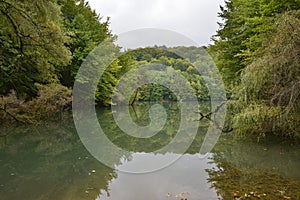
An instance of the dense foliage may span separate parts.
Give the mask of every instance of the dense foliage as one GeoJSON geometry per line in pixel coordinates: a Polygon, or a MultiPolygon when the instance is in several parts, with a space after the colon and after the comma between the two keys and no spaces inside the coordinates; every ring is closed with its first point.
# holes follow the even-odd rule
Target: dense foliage
{"type": "MultiPolygon", "coordinates": [[[[299,136],[300,90],[300,73],[299,68],[300,42],[300,0],[255,0],[251,1],[241,0],[226,1],[219,14],[222,19],[219,30],[212,38],[215,43],[207,47],[181,47],[171,48],[155,46],[126,52],[113,61],[100,78],[95,95],[97,105],[108,106],[112,104],[111,98],[115,87],[120,79],[127,72],[138,66],[153,63],[165,65],[168,69],[166,75],[173,69],[184,77],[187,81],[183,83],[173,80],[169,80],[180,89],[180,84],[185,84],[193,88],[198,100],[210,100],[210,95],[207,85],[209,81],[211,87],[218,85],[210,58],[206,53],[206,49],[210,52],[221,73],[226,86],[228,98],[230,98],[231,118],[235,126],[235,131],[244,134],[249,133],[261,136],[268,134],[275,134],[287,136],[299,136]],[[199,74],[196,65],[208,73],[204,76],[199,74]]],[[[111,33],[109,29],[109,17],[105,22],[93,11],[85,0],[58,0],[54,1],[46,0],[2,0],[0,4],[0,71],[1,119],[6,120],[10,118],[16,121],[34,122],[40,119],[53,117],[70,106],[71,98],[71,92],[78,70],[91,51],[101,43],[106,40],[110,42],[106,51],[111,54],[106,56],[121,55],[120,47],[114,44],[115,37],[111,33]],[[35,109],[28,109],[31,105],[35,109]]],[[[155,83],[138,88],[129,103],[137,101],[173,101],[190,99],[178,99],[171,90],[160,85],[155,83]]],[[[161,69],[153,69],[153,77],[157,72],[161,69]]],[[[101,63],[101,57],[96,62],[101,63]]],[[[89,80],[77,79],[83,82],[89,80]]]]}
{"type": "Polygon", "coordinates": [[[67,37],[62,30],[61,17],[61,13],[59,7],[51,1],[41,0],[28,1],[10,0],[4,0],[0,2],[0,14],[1,18],[0,25],[0,47],[0,69],[1,73],[0,94],[7,94],[11,90],[15,90],[18,96],[26,96],[26,98],[37,95],[37,89],[34,83],[46,84],[52,82],[56,79],[55,70],[56,67],[66,65],[70,59],[70,53],[68,48],[64,45],[67,41],[67,37]]]}
{"type": "Polygon", "coordinates": [[[232,1],[226,1],[225,7],[221,7],[221,13],[218,14],[222,18],[223,22],[218,24],[221,26],[216,35],[212,38],[215,43],[210,49],[212,53],[216,55],[216,62],[219,68],[223,73],[224,80],[230,92],[234,87],[240,83],[240,74],[245,67],[252,62],[256,55],[260,52],[263,42],[269,35],[273,33],[275,26],[276,17],[281,14],[287,11],[300,9],[300,0],[289,0],[285,1],[277,0],[254,0],[250,1],[244,0],[230,0],[232,1]]]}
{"type": "Polygon", "coordinates": [[[1,118],[5,120],[10,117],[18,121],[32,122],[32,118],[35,119],[45,118],[51,112],[54,114],[61,111],[60,107],[70,107],[70,102],[71,89],[78,69],[83,61],[90,51],[106,38],[111,36],[108,27],[108,19],[105,23],[100,22],[100,17],[90,7],[84,0],[62,0],[58,1],[42,0],[35,0],[31,1],[27,0],[4,0],[0,2],[0,13],[1,17],[0,24],[0,65],[1,79],[0,83],[1,105],[1,118]],[[28,109],[32,106],[36,106],[40,111],[33,109],[28,109]],[[57,95],[67,101],[60,101],[57,95]]]}
{"type": "Polygon", "coordinates": [[[277,134],[283,136],[295,136],[299,137],[299,131],[300,123],[299,119],[300,97],[299,89],[300,85],[300,64],[299,59],[300,51],[299,46],[300,25],[299,16],[300,2],[296,0],[284,1],[275,0],[269,1],[253,0],[255,1],[232,0],[227,2],[220,15],[224,19],[216,36],[214,36],[215,44],[210,47],[210,51],[214,54],[217,64],[222,73],[224,79],[228,90],[228,94],[233,97],[232,106],[234,123],[237,132],[244,134],[249,133],[261,136],[268,134],[277,134]]]}
{"type": "Polygon", "coordinates": [[[83,1],[68,0],[66,1],[59,1],[59,5],[61,6],[62,18],[62,22],[66,36],[67,34],[69,41],[65,44],[71,53],[72,57],[71,62],[67,65],[57,69],[61,83],[68,87],[73,87],[75,77],[79,68],[86,57],[95,47],[105,39],[111,35],[108,29],[108,18],[106,22],[102,23],[99,22],[101,17],[97,15],[95,11],[92,11],[88,4],[83,1]]]}
{"type": "MultiPolygon", "coordinates": [[[[207,87],[205,84],[204,77],[201,77],[198,71],[193,64],[197,59],[204,66],[208,65],[207,60],[207,55],[203,52],[203,48],[189,47],[176,47],[172,48],[162,47],[156,47],[152,48],[148,48],[138,49],[129,53],[136,62],[132,65],[136,66],[139,65],[143,65],[151,63],[161,64],[168,67],[165,79],[169,79],[166,77],[173,77],[170,70],[168,72],[168,69],[172,69],[181,74],[188,82],[188,83],[193,89],[198,100],[209,100],[209,92],[207,87]],[[192,58],[193,52],[199,57],[196,58],[192,58]],[[185,53],[190,56],[182,55],[185,53]],[[181,56],[185,56],[185,59],[181,57],[181,56]],[[180,53],[176,53],[180,51],[180,53]]],[[[145,101],[150,101],[167,100],[171,101],[184,100],[190,100],[188,99],[180,99],[169,89],[154,83],[150,85],[146,85],[140,88],[136,96],[136,100],[145,101]]],[[[177,80],[171,78],[170,82],[177,88],[180,90],[182,84],[188,84],[186,83],[182,83],[177,80]]],[[[159,67],[156,69],[154,68],[151,74],[155,74],[155,72],[161,70],[159,67]]],[[[154,81],[155,79],[153,76],[152,78],[154,81]]],[[[183,90],[178,92],[184,92],[183,90]]]]}

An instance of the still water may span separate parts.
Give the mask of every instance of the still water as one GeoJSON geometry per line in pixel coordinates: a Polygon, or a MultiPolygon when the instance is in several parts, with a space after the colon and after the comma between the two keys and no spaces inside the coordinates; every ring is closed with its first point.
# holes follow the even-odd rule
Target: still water
{"type": "MultiPolygon", "coordinates": [[[[0,138],[0,200],[7,200],[55,200],[107,200],[165,200],[186,199],[190,200],[241,199],[300,199],[300,146],[290,142],[267,140],[258,143],[254,140],[237,140],[229,134],[222,135],[213,150],[204,157],[198,154],[210,121],[203,119],[199,122],[198,132],[187,152],[173,163],[150,173],[130,174],[122,171],[132,171],[151,166],[179,157],[175,150],[163,153],[152,153],[156,149],[165,146],[172,140],[179,126],[180,110],[177,103],[164,103],[168,117],[165,125],[159,134],[149,138],[138,139],[123,133],[115,123],[110,109],[99,109],[97,114],[100,124],[110,141],[122,148],[127,149],[131,153],[114,160],[115,170],[102,164],[91,155],[81,143],[72,120],[48,124],[43,126],[1,127],[0,138]]],[[[148,112],[151,106],[149,103],[139,103],[130,110],[131,117],[138,125],[144,126],[150,123],[148,112]]],[[[209,112],[209,104],[201,104],[201,112],[209,112]]],[[[181,145],[178,141],[177,146],[181,145]]]]}

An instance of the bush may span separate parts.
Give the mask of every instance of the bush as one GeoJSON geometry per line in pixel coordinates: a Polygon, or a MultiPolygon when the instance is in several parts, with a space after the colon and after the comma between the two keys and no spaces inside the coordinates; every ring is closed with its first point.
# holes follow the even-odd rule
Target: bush
{"type": "Polygon", "coordinates": [[[284,112],[284,108],[277,106],[270,106],[263,103],[254,103],[244,108],[241,112],[234,116],[233,120],[234,124],[235,131],[240,135],[249,134],[254,135],[260,137],[264,137],[267,135],[274,135],[290,137],[296,137],[300,138],[299,131],[299,120],[296,114],[291,113],[287,116],[283,114],[284,112]]]}
{"type": "Polygon", "coordinates": [[[18,122],[35,124],[45,122],[49,120],[53,121],[61,119],[65,116],[66,111],[70,108],[71,102],[71,90],[57,83],[53,83],[48,85],[36,85],[38,89],[38,96],[30,101],[26,101],[17,97],[16,92],[12,91],[9,95],[3,96],[0,100],[1,109],[0,118],[2,122],[10,122],[14,120],[18,122]]]}
{"type": "Polygon", "coordinates": [[[282,136],[291,136],[299,138],[300,121],[299,117],[300,109],[300,75],[299,71],[300,59],[300,47],[299,43],[300,39],[300,11],[291,11],[277,16],[275,25],[274,34],[264,40],[264,45],[260,53],[257,57],[253,58],[253,62],[248,65],[243,71],[240,84],[236,95],[240,105],[243,104],[238,112],[234,116],[235,129],[240,133],[249,133],[261,136],[268,134],[274,134],[282,136]]]}

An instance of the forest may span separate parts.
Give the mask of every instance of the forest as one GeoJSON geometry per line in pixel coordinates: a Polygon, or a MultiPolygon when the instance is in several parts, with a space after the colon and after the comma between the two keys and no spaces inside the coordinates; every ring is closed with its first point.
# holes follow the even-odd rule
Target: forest
{"type": "MultiPolygon", "coordinates": [[[[178,71],[188,80],[188,84],[192,87],[199,101],[207,101],[211,98],[205,82],[206,77],[202,77],[193,66],[193,52],[198,55],[202,65],[206,66],[209,61],[202,49],[209,52],[220,72],[226,88],[227,102],[229,112],[228,119],[232,122],[233,133],[243,136],[251,135],[258,137],[274,136],[288,138],[300,139],[300,0],[228,0],[220,9],[219,15],[220,19],[218,31],[211,38],[213,43],[204,47],[176,47],[170,48],[163,46],[148,47],[127,52],[113,62],[105,72],[99,82],[96,93],[96,105],[100,107],[112,105],[111,98],[113,90],[120,78],[128,71],[139,65],[149,63],[158,63],[163,64],[178,71]],[[184,59],[177,55],[175,51],[181,48],[185,48],[189,59],[184,59]]],[[[113,35],[109,27],[110,18],[103,20],[90,6],[85,0],[1,0],[0,5],[0,53],[0,122],[9,126],[13,123],[30,124],[39,124],[49,120],[60,120],[69,117],[72,101],[72,90],[77,72],[89,53],[102,42],[111,39],[113,52],[120,52],[122,48],[113,43],[117,36],[113,35]]],[[[153,84],[141,87],[134,96],[134,101],[175,101],[179,100],[171,91],[162,86],[153,84]]]]}

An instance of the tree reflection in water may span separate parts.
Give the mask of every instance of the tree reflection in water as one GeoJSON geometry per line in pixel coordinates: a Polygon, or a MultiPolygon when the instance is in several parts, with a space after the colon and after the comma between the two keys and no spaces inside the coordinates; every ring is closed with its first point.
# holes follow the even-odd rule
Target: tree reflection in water
{"type": "MultiPolygon", "coordinates": [[[[138,175],[127,174],[108,168],[92,157],[82,144],[70,118],[70,122],[58,122],[36,127],[28,126],[6,128],[1,126],[1,135],[7,135],[0,138],[0,193],[1,199],[47,199],[70,199],[74,200],[89,199],[104,199],[117,200],[122,199],[141,200],[170,200],[175,199],[175,195],[185,191],[190,193],[185,197],[189,200],[210,199],[234,199],[234,197],[242,199],[246,196],[250,199],[257,198],[259,194],[261,199],[300,199],[300,163],[299,156],[300,150],[290,144],[273,141],[259,143],[246,141],[236,141],[228,135],[223,135],[208,158],[200,159],[198,153],[206,133],[209,120],[203,120],[199,121],[198,133],[192,144],[183,157],[171,166],[153,173],[138,175]],[[167,197],[168,193],[174,196],[167,197]]],[[[126,149],[132,153],[121,157],[110,156],[118,169],[139,168],[152,161],[159,162],[176,155],[176,146],[187,141],[178,141],[169,152],[156,154],[151,152],[169,143],[175,135],[178,128],[180,113],[178,105],[175,101],[174,103],[162,103],[167,109],[168,118],[165,126],[158,134],[150,138],[135,138],[122,132],[115,123],[110,109],[99,109],[97,114],[101,125],[110,140],[116,145],[126,149]]],[[[147,125],[149,121],[148,111],[152,103],[141,103],[131,108],[130,113],[134,121],[140,125],[147,125]]],[[[200,103],[201,109],[204,113],[209,112],[209,104],[200,103]]]]}
{"type": "Polygon", "coordinates": [[[217,145],[210,162],[215,163],[216,167],[206,170],[209,175],[209,181],[212,187],[216,189],[219,196],[226,200],[235,198],[238,199],[255,199],[259,198],[264,199],[300,199],[300,177],[299,168],[300,170],[299,149],[287,143],[282,144],[274,141],[267,141],[260,143],[242,141],[236,142],[223,139],[224,140],[217,145]]]}

